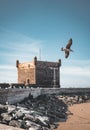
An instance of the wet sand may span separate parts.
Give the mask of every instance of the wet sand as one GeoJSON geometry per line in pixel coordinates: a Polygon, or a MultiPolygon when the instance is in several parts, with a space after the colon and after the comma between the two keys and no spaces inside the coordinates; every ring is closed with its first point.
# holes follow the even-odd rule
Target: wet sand
{"type": "Polygon", "coordinates": [[[84,103],[82,104],[77,104],[70,107],[69,108],[70,112],[74,114],[72,115],[70,115],[66,121],[67,122],[64,122],[60,123],[59,127],[55,130],[90,130],[90,103],[84,103]]]}

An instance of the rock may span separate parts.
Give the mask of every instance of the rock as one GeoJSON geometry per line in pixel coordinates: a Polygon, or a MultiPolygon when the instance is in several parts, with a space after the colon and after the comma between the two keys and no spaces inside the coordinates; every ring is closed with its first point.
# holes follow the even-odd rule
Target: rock
{"type": "Polygon", "coordinates": [[[58,125],[54,123],[50,125],[51,130],[55,129],[59,126],[58,125]]]}
{"type": "Polygon", "coordinates": [[[8,108],[6,105],[4,105],[0,104],[0,114],[6,112],[7,112],[8,108]]]}
{"type": "Polygon", "coordinates": [[[50,124],[49,119],[50,118],[42,116],[41,118],[41,116],[37,116],[36,118],[35,116],[35,122],[42,126],[49,127],[50,127],[49,122],[50,124]]]}
{"type": "Polygon", "coordinates": [[[31,121],[26,121],[26,125],[29,129],[30,130],[32,129],[37,130],[42,130],[40,125],[37,124],[31,121]]]}
{"type": "Polygon", "coordinates": [[[17,106],[17,110],[18,110],[24,114],[30,114],[30,110],[24,107],[17,106]]]}
{"type": "Polygon", "coordinates": [[[20,103],[16,105],[0,105],[0,110],[1,114],[0,118],[0,122],[3,123],[11,125],[15,127],[20,127],[29,130],[49,130],[57,128],[57,122],[64,121],[66,121],[68,115],[72,115],[73,114],[69,112],[71,111],[66,111],[68,110],[68,106],[71,105],[78,103],[86,102],[90,102],[90,96],[88,95],[64,95],[60,96],[50,95],[40,95],[39,97],[32,99],[34,98],[28,98],[20,103]]]}
{"type": "Polygon", "coordinates": [[[29,130],[38,130],[36,129],[34,128],[36,127],[32,128],[34,127],[30,127],[29,130]]]}
{"type": "Polygon", "coordinates": [[[1,114],[2,120],[3,120],[8,122],[12,120],[13,117],[10,115],[7,114],[9,113],[3,113],[1,114]]]}
{"type": "Polygon", "coordinates": [[[8,111],[9,114],[16,110],[16,106],[14,105],[7,105],[8,111]]]}
{"type": "Polygon", "coordinates": [[[43,130],[40,128],[34,127],[30,127],[29,130],[43,130]]]}
{"type": "Polygon", "coordinates": [[[9,123],[10,126],[12,126],[20,128],[22,127],[22,122],[20,122],[17,120],[11,120],[9,123]]]}
{"type": "Polygon", "coordinates": [[[22,119],[24,117],[24,113],[23,113],[20,111],[16,111],[15,115],[15,119],[22,119]]]}
{"type": "Polygon", "coordinates": [[[83,101],[81,97],[79,97],[79,101],[77,102],[82,103],[83,101]]]}
{"type": "Polygon", "coordinates": [[[35,117],[29,114],[25,114],[25,117],[24,115],[23,120],[27,120],[34,121],[35,119],[35,117]]]}
{"type": "Polygon", "coordinates": [[[45,127],[41,127],[43,128],[40,130],[53,130],[53,129],[45,127]]]}
{"type": "Polygon", "coordinates": [[[27,129],[28,128],[32,126],[32,121],[26,120],[25,122],[26,124],[27,129]]]}

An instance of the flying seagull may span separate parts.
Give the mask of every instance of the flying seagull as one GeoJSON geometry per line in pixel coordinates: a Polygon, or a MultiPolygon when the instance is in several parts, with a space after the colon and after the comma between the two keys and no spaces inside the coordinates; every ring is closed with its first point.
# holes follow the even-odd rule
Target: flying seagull
{"type": "Polygon", "coordinates": [[[62,46],[61,51],[65,51],[65,58],[68,58],[70,52],[72,51],[72,52],[74,51],[70,49],[70,48],[72,44],[72,38],[68,41],[68,45],[67,43],[66,48],[63,48],[62,46]]]}

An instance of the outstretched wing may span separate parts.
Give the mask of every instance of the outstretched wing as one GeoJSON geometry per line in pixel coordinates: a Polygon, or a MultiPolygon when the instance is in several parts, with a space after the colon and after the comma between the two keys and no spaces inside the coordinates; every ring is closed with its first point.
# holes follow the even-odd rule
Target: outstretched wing
{"type": "Polygon", "coordinates": [[[72,44],[72,40],[71,38],[68,42],[67,46],[66,44],[66,49],[70,49],[70,48],[72,44]]]}
{"type": "Polygon", "coordinates": [[[68,58],[69,54],[69,51],[65,51],[65,58],[68,58]]]}

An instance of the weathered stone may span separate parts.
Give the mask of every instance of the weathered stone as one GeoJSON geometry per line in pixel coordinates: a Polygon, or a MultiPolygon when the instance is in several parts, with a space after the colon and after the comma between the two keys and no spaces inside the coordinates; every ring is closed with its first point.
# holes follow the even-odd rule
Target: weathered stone
{"type": "Polygon", "coordinates": [[[16,107],[15,105],[7,105],[8,111],[8,113],[13,113],[11,112],[15,111],[16,107]]]}
{"type": "Polygon", "coordinates": [[[10,126],[18,127],[18,128],[22,127],[22,123],[17,120],[11,120],[9,123],[10,126]]]}
{"type": "Polygon", "coordinates": [[[49,122],[50,124],[48,117],[46,117],[42,116],[44,117],[38,116],[36,117],[35,118],[35,122],[42,126],[49,127],[49,122]]]}
{"type": "Polygon", "coordinates": [[[23,118],[24,115],[25,114],[20,111],[17,111],[15,114],[15,119],[21,118],[19,119],[23,118]]]}
{"type": "Polygon", "coordinates": [[[0,104],[0,113],[2,113],[7,112],[8,108],[6,105],[4,105],[0,104]]]}
{"type": "MultiPolygon", "coordinates": [[[[54,85],[54,87],[59,87],[59,77],[60,79],[59,75],[60,71],[59,70],[61,64],[61,60],[59,58],[58,62],[54,62],[40,61],[37,60],[37,56],[36,58],[35,56],[34,61],[25,63],[19,63],[19,61],[16,61],[16,65],[18,72],[18,83],[26,84],[28,86],[30,84],[34,85],[33,84],[37,85],[36,84],[36,83],[40,85],[38,86],[46,86],[44,87],[48,86],[53,87],[53,85],[50,84],[53,83],[53,73],[52,75],[50,74],[54,72],[54,74],[55,72],[57,76],[56,77],[56,85],[54,85]]],[[[35,97],[37,94],[36,92],[35,97]]]]}
{"type": "Polygon", "coordinates": [[[26,121],[26,125],[29,129],[33,128],[32,129],[34,128],[34,130],[41,130],[41,126],[40,125],[35,123],[31,121],[26,120],[28,121],[26,121]]]}
{"type": "Polygon", "coordinates": [[[34,128],[36,127],[32,128],[34,127],[30,127],[29,130],[38,130],[36,129],[34,128]]]}
{"type": "Polygon", "coordinates": [[[72,115],[74,113],[70,113],[70,111],[67,111],[68,107],[68,105],[72,105],[78,103],[86,102],[90,101],[90,96],[88,95],[72,95],[65,96],[65,95],[58,97],[60,96],[48,95],[43,95],[41,96],[37,97],[39,98],[31,99],[29,98],[18,104],[16,105],[18,106],[10,105],[1,105],[1,110],[2,110],[0,118],[0,122],[3,123],[11,125],[16,127],[20,127],[29,130],[30,128],[30,130],[34,129],[35,130],[46,130],[55,129],[57,126],[58,125],[54,123],[57,122],[64,121],[66,120],[68,115],[72,115]]]}
{"type": "Polygon", "coordinates": [[[34,121],[35,119],[35,117],[29,114],[25,114],[25,117],[24,115],[23,120],[29,120],[34,121]]]}
{"type": "Polygon", "coordinates": [[[26,114],[30,114],[30,110],[24,107],[20,107],[20,106],[21,105],[17,106],[17,110],[18,110],[23,113],[26,114]]]}
{"type": "Polygon", "coordinates": [[[2,120],[3,120],[8,122],[12,120],[13,117],[10,115],[7,114],[9,113],[3,113],[1,114],[2,120]]]}
{"type": "Polygon", "coordinates": [[[41,128],[35,127],[30,127],[29,130],[43,130],[41,128]]]}

